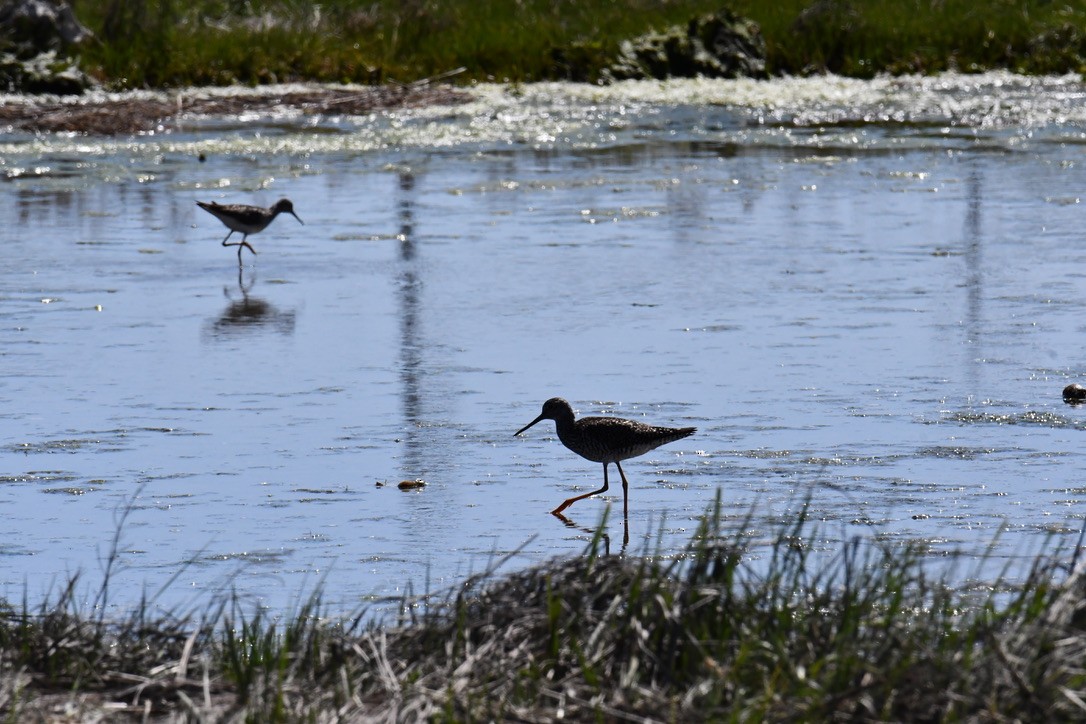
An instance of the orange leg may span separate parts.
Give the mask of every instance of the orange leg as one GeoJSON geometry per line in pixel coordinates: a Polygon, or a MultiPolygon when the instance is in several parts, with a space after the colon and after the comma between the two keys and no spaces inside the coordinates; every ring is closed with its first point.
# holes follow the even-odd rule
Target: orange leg
{"type": "MultiPolygon", "coordinates": [[[[607,463],[604,463],[604,484],[602,488],[596,491],[573,497],[565,501],[557,508],[550,512],[555,515],[559,515],[564,510],[575,502],[588,497],[606,492],[608,489],[607,463]]],[[[625,479],[623,474],[623,479],[625,484],[625,479]]],[[[621,475],[621,467],[619,469],[621,475]]]]}

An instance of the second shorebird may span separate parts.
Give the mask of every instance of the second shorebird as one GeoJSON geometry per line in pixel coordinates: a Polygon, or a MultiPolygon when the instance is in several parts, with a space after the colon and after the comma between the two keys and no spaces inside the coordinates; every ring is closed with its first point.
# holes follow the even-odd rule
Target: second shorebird
{"type": "Polygon", "coordinates": [[[696,431],[696,427],[674,428],[651,426],[634,420],[612,417],[583,417],[577,421],[570,405],[565,399],[555,397],[545,401],[540,416],[514,434],[517,436],[542,420],[550,419],[555,421],[557,434],[560,440],[568,449],[589,460],[604,464],[604,484],[602,489],[567,499],[551,513],[557,515],[578,500],[606,492],[608,488],[607,465],[615,463],[622,479],[624,500],[624,519],[628,509],[628,484],[619,461],[639,456],[665,444],[687,437],[696,431]]]}
{"type": "Polygon", "coordinates": [[[214,202],[196,202],[198,206],[217,218],[231,230],[221,243],[225,247],[238,246],[238,260],[241,265],[242,248],[247,248],[255,255],[255,250],[247,241],[247,236],[262,231],[281,213],[289,213],[304,225],[301,219],[295,214],[292,203],[289,199],[283,198],[268,208],[256,206],[236,204],[225,205],[214,202]],[[243,233],[242,242],[227,243],[229,238],[235,232],[243,233]]]}

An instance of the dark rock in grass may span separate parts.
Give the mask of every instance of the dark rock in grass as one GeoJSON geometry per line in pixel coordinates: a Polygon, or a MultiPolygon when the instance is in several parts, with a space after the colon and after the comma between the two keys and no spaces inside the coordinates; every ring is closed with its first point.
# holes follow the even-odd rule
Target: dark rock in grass
{"type": "Polygon", "coordinates": [[[695,77],[730,78],[745,77],[766,78],[765,43],[758,25],[725,9],[717,13],[694,18],[685,26],[674,26],[662,32],[653,32],[622,42],[618,60],[603,71],[603,78],[613,80],[636,79],[662,79],[672,77],[695,77]]]}
{"type": "Polygon", "coordinates": [[[79,70],[72,59],[58,59],[52,50],[28,59],[22,60],[11,54],[0,54],[0,90],[34,94],[79,95],[94,84],[81,70],[79,70]]]}
{"type": "Polygon", "coordinates": [[[92,37],[90,31],[80,24],[68,4],[60,0],[0,0],[0,48],[4,51],[0,58],[0,89],[15,92],[65,94],[79,94],[92,85],[92,81],[76,67],[75,61],[60,56],[92,37]]]}
{"type": "Polygon", "coordinates": [[[1086,388],[1077,383],[1073,383],[1066,386],[1063,390],[1063,399],[1065,403],[1072,404],[1081,404],[1086,402],[1086,388]]]}
{"type": "Polygon", "coordinates": [[[20,48],[28,48],[37,53],[80,44],[92,37],[92,33],[77,20],[70,6],[61,0],[7,0],[0,3],[0,34],[20,48]]]}

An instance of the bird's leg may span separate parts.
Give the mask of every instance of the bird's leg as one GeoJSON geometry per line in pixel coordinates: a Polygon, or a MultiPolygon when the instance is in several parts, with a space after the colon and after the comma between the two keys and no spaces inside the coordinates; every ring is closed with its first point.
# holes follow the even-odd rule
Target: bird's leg
{"type": "MultiPolygon", "coordinates": [[[[242,250],[245,248],[249,249],[252,254],[256,255],[255,249],[247,242],[247,234],[243,235],[243,239],[241,242],[227,243],[227,240],[231,234],[227,234],[227,238],[223,240],[222,245],[227,247],[230,246],[238,246],[238,255],[239,265],[242,265],[242,250]]],[[[232,235],[233,231],[230,232],[232,235]]]]}
{"type": "Polygon", "coordinates": [[[253,274],[248,285],[244,285],[244,267],[239,264],[239,288],[243,296],[243,300],[247,301],[247,297],[248,293],[252,288],[256,280],[255,271],[253,274]]]}
{"type": "Polygon", "coordinates": [[[230,231],[220,244],[225,247],[234,246],[238,246],[238,253],[239,267],[242,263],[241,258],[241,252],[243,245],[247,246],[244,235],[242,242],[228,243],[228,240],[235,230],[230,230],[230,231]]]}
{"type": "Polygon", "coordinates": [[[618,461],[614,462],[618,470],[622,480],[624,500],[624,521],[626,520],[628,512],[628,483],[623,471],[618,461]]]}
{"type": "Polygon", "coordinates": [[[605,462],[604,467],[604,476],[605,478],[603,487],[599,490],[570,498],[565,501],[557,508],[550,513],[557,516],[564,510],[575,502],[588,497],[606,492],[608,489],[608,484],[607,465],[605,462]]]}
{"type": "Polygon", "coordinates": [[[244,234],[241,242],[228,243],[228,240],[235,230],[231,230],[223,240],[221,243],[223,247],[238,246],[238,254],[239,264],[241,264],[241,253],[243,248],[248,248],[254,255],[258,254],[255,250],[247,241],[247,234],[244,234]]]}

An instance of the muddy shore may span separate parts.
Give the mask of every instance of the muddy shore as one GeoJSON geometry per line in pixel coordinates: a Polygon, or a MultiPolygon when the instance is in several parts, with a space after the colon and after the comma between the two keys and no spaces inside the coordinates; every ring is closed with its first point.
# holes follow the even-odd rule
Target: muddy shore
{"type": "Polygon", "coordinates": [[[165,130],[183,121],[206,117],[278,112],[292,110],[314,115],[362,115],[383,110],[465,102],[470,99],[470,94],[447,85],[429,84],[400,85],[388,84],[383,86],[338,88],[329,86],[294,87],[281,93],[243,89],[227,94],[206,94],[182,90],[174,93],[128,94],[106,97],[67,98],[28,96],[9,98],[0,104],[0,127],[5,126],[7,131],[26,131],[38,133],[74,133],[92,135],[123,135],[165,130]]]}

